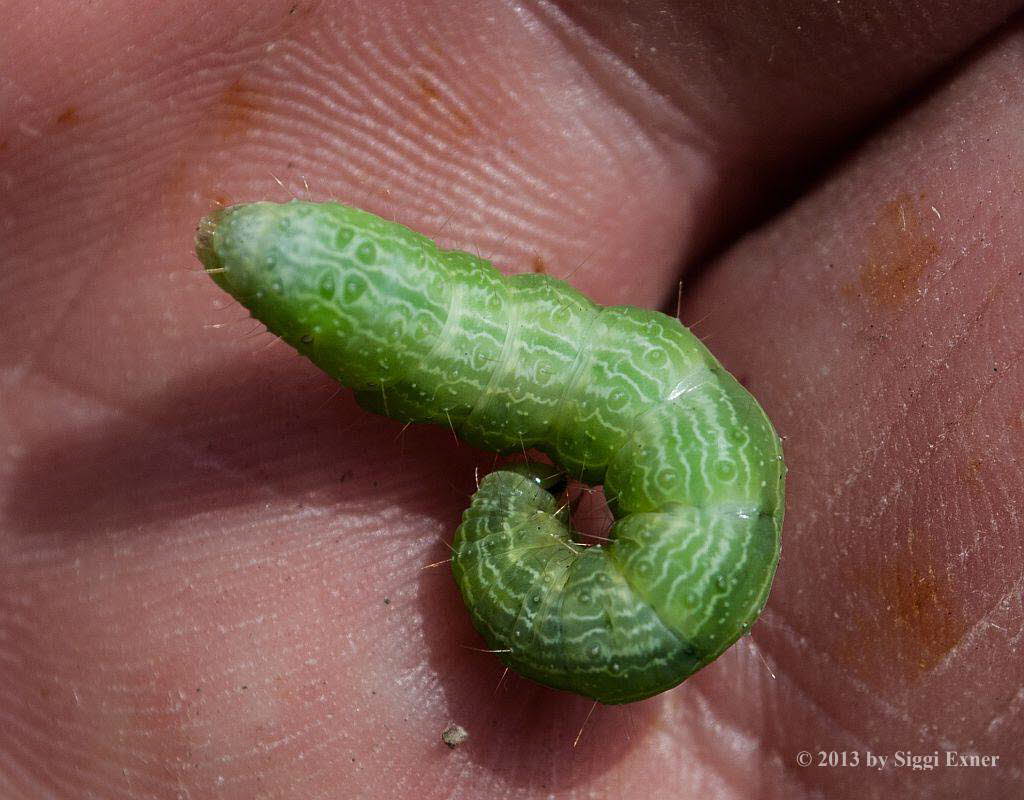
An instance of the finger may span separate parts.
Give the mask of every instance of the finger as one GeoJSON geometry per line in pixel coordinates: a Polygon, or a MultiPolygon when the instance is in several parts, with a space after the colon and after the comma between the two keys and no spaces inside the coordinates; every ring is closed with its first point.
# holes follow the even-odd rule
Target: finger
{"type": "MultiPolygon", "coordinates": [[[[699,330],[764,401],[785,438],[790,488],[781,568],[768,611],[754,638],[766,650],[778,680],[766,681],[759,663],[748,661],[753,696],[713,693],[722,718],[780,755],[777,779],[784,780],[800,750],[936,751],[967,749],[1017,758],[1020,705],[1014,698],[1024,674],[1014,654],[1021,627],[1020,478],[1022,355],[1024,138],[1019,121],[1024,102],[1024,31],[1017,25],[950,78],[909,116],[874,138],[855,158],[783,217],[730,250],[702,288],[692,314],[709,318],[699,330]],[[739,285],[747,287],[741,302],[729,306],[739,285]]],[[[970,772],[894,770],[871,779],[888,792],[961,791],[977,796],[999,796],[1016,780],[1013,768],[970,772]]],[[[826,794],[840,794],[864,777],[839,769],[808,769],[797,777],[826,794]]]]}

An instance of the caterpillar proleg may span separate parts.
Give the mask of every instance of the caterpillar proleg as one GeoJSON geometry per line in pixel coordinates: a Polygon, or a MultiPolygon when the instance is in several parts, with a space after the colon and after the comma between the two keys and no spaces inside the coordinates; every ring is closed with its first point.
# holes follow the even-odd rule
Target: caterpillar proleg
{"type": "Polygon", "coordinates": [[[718,656],[751,626],[766,602],[780,552],[785,470],[779,438],[759,404],[681,323],[659,312],[624,306],[599,306],[562,281],[540,274],[503,275],[481,257],[440,249],[429,238],[364,211],[335,203],[290,202],[237,205],[208,215],[200,224],[195,249],[213,279],[274,333],[354,392],[361,407],[403,421],[448,425],[473,446],[505,453],[533,447],[558,465],[527,461],[485,475],[454,537],[453,572],[476,628],[510,668],[531,679],[611,704],[640,700],[673,687],[718,656]],[[603,487],[615,520],[608,544],[585,546],[577,543],[558,494],[567,477],[603,487]]]}

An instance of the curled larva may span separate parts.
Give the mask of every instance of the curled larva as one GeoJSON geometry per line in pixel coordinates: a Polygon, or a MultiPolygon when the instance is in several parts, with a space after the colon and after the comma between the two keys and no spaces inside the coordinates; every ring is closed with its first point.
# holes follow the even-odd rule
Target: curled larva
{"type": "Polygon", "coordinates": [[[505,277],[484,260],[462,252],[440,250],[431,240],[395,223],[341,204],[297,202],[257,203],[222,209],[201,220],[197,238],[197,254],[215,281],[272,331],[342,383],[353,388],[362,407],[400,420],[451,425],[464,441],[501,453],[536,448],[559,467],[533,462],[500,469],[484,477],[454,537],[453,572],[476,628],[509,666],[526,677],[611,704],[639,700],[673,687],[718,656],[752,625],[766,602],[780,552],[785,470],[779,438],[759,405],[684,326],[668,315],[632,307],[599,307],[566,283],[538,273],[505,277]],[[567,511],[556,497],[567,475],[603,487],[615,520],[608,545],[583,547],[575,541],[567,511]]]}

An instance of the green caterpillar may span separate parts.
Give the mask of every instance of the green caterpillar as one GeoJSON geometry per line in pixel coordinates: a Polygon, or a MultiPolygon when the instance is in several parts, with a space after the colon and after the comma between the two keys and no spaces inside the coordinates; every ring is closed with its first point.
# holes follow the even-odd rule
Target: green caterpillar
{"type": "Polygon", "coordinates": [[[780,553],[785,471],[779,438],[759,405],[684,326],[668,315],[632,307],[599,307],[564,282],[537,273],[505,277],[483,259],[458,251],[444,251],[423,235],[358,209],[333,203],[287,202],[228,207],[204,217],[198,228],[196,252],[215,280],[273,332],[342,383],[353,388],[361,407],[399,420],[451,425],[462,439],[477,447],[508,453],[535,447],[558,466],[532,462],[499,469],[484,477],[454,537],[453,572],[477,630],[512,669],[533,680],[610,704],[636,701],[671,688],[714,659],[750,627],[765,604],[780,553]],[[603,487],[615,520],[608,545],[584,547],[575,541],[566,507],[556,498],[568,476],[603,487]]]}

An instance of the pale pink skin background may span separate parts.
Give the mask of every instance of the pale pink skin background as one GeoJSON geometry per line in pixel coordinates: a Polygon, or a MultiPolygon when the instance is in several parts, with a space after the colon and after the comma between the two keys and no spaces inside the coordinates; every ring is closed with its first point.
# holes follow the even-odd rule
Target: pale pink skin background
{"type": "Polygon", "coordinates": [[[572,798],[1008,797],[1024,780],[1022,620],[1024,397],[1024,31],[1010,2],[732,4],[603,3],[600,13],[525,2],[99,3],[7,4],[0,33],[0,331],[0,794],[3,798],[572,798]],[[410,427],[366,414],[315,369],[257,327],[200,272],[190,250],[196,219],[219,204],[294,196],[359,204],[517,272],[538,269],[570,281],[599,300],[673,309],[681,279],[683,318],[761,400],[784,436],[790,476],[783,556],[770,604],[751,636],[683,686],[637,705],[591,709],[591,702],[508,676],[472,630],[445,563],[448,543],[480,469],[493,459],[455,443],[450,431],[410,427]],[[1000,757],[995,769],[800,768],[800,750],[929,754],[950,749],[1000,757]],[[452,752],[438,738],[450,720],[465,726],[471,739],[452,752]]]}

